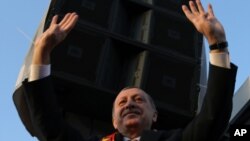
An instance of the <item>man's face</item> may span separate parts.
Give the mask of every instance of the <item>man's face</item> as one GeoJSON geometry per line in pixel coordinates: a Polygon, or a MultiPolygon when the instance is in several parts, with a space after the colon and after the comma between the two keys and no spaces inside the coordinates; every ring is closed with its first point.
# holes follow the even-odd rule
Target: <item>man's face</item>
{"type": "Polygon", "coordinates": [[[125,132],[132,129],[139,131],[142,131],[146,129],[150,129],[153,121],[154,122],[155,122],[157,118],[157,113],[155,109],[152,106],[146,93],[140,89],[136,88],[128,88],[130,89],[123,90],[119,93],[114,103],[113,116],[113,124],[116,129],[121,132],[125,132]]]}

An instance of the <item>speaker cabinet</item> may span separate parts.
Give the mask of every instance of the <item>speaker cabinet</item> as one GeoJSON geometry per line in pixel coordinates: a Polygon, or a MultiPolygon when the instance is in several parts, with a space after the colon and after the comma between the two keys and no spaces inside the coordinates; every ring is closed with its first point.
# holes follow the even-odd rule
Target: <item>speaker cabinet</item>
{"type": "Polygon", "coordinates": [[[54,5],[56,10],[57,15],[58,14],[64,14],[68,12],[75,12],[79,15],[80,19],[90,24],[96,25],[101,27],[104,28],[108,28],[110,24],[110,20],[112,13],[111,14],[112,10],[113,1],[115,0],[107,0],[103,1],[99,0],[60,0],[54,5]]]}
{"type": "Polygon", "coordinates": [[[66,38],[64,42],[54,49],[51,56],[52,66],[52,70],[57,73],[66,76],[72,77],[73,79],[76,78],[84,82],[93,84],[94,85],[96,84],[96,80],[98,75],[99,65],[104,47],[105,47],[106,37],[98,34],[81,31],[73,30],[70,35],[66,38]]]}
{"type": "Polygon", "coordinates": [[[157,46],[158,46],[167,50],[171,50],[191,57],[195,58],[197,54],[196,53],[197,48],[196,47],[195,36],[196,32],[193,26],[188,22],[184,20],[176,18],[173,17],[160,12],[153,12],[152,19],[151,29],[152,29],[149,36],[150,36],[150,44],[157,46]]]}
{"type": "Polygon", "coordinates": [[[111,0],[57,0],[51,2],[45,26],[45,31],[50,23],[52,18],[55,14],[59,14],[61,18],[68,12],[77,12],[80,17],[75,28],[71,32],[65,40],[54,49],[51,55],[53,83],[58,94],[58,100],[63,110],[66,114],[65,119],[69,119],[71,124],[75,126],[86,126],[76,128],[86,130],[86,134],[91,134],[88,129],[96,128],[95,133],[103,133],[104,125],[109,125],[108,130],[112,126],[111,115],[112,104],[117,94],[121,88],[132,85],[141,87],[143,89],[153,97],[158,108],[159,116],[158,124],[154,125],[158,129],[176,128],[185,126],[195,115],[197,108],[197,101],[199,93],[197,86],[200,80],[202,37],[187,20],[180,11],[180,5],[189,1],[187,0],[111,0]],[[85,120],[79,120],[83,116],[85,120]],[[89,124],[89,122],[95,122],[95,124],[89,124]],[[82,124],[75,124],[79,121],[82,124]]]}

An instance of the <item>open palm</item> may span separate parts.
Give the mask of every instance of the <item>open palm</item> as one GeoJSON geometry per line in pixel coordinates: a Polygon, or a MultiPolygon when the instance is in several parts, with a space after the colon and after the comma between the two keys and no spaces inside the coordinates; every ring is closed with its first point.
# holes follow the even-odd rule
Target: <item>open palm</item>
{"type": "Polygon", "coordinates": [[[201,0],[196,0],[196,4],[192,1],[189,2],[190,10],[184,5],[182,8],[187,18],[193,23],[197,30],[205,36],[210,44],[212,44],[225,41],[226,40],[225,33],[225,32],[222,25],[221,24],[216,18],[213,12],[213,10],[211,4],[208,5],[208,12],[205,12],[205,11],[200,1],[201,0]],[[197,4],[197,8],[196,6],[197,4]]]}
{"type": "Polygon", "coordinates": [[[60,23],[57,23],[58,19],[58,15],[54,16],[48,29],[36,40],[34,45],[33,64],[49,64],[49,58],[50,54],[54,47],[64,40],[70,31],[72,30],[76,23],[78,18],[78,15],[75,13],[69,13],[65,15],[65,16],[61,21],[60,23]]]}

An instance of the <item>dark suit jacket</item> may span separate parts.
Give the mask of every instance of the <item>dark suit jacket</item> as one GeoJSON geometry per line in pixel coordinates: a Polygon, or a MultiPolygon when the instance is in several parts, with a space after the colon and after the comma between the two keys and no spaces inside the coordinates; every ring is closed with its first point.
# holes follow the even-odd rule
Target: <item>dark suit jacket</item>
{"type": "MultiPolygon", "coordinates": [[[[203,104],[201,112],[189,123],[185,129],[181,129],[166,131],[145,131],[141,137],[141,141],[214,141],[218,140],[223,134],[228,124],[232,108],[232,98],[234,91],[234,87],[236,75],[237,67],[231,64],[231,70],[210,65],[207,92],[203,104]]],[[[17,90],[15,91],[13,99],[19,114],[23,122],[30,133],[36,136],[41,140],[52,141],[96,141],[101,139],[97,137],[84,138],[79,133],[65,122],[59,107],[58,107],[56,95],[54,93],[53,86],[51,85],[50,76],[45,78],[31,82],[24,81],[22,86],[17,90]]],[[[118,141],[122,140],[122,136],[118,132],[115,138],[118,141]]]]}

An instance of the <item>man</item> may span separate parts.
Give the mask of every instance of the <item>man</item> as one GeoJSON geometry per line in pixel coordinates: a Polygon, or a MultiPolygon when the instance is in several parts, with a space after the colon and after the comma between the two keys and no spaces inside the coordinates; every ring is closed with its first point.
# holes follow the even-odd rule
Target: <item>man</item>
{"type": "Polygon", "coordinates": [[[208,6],[208,12],[205,12],[200,0],[196,0],[196,4],[192,1],[189,2],[190,11],[186,5],[182,6],[183,11],[189,20],[193,23],[197,30],[205,36],[211,48],[210,53],[210,69],[207,90],[207,94],[200,113],[184,129],[180,129],[168,131],[155,131],[151,130],[152,123],[157,121],[157,113],[156,108],[151,97],[142,90],[138,88],[125,88],[120,92],[114,102],[113,109],[113,124],[117,132],[108,136],[102,138],[92,137],[88,139],[84,138],[75,130],[63,120],[62,115],[58,107],[53,88],[50,81],[50,54],[54,47],[64,40],[67,35],[72,29],[77,22],[78,16],[76,13],[67,13],[61,22],[57,23],[58,16],[53,17],[50,27],[36,40],[32,62],[31,71],[29,79],[24,82],[20,92],[24,94],[32,118],[32,122],[35,126],[36,135],[40,140],[53,141],[93,141],[101,140],[110,141],[126,141],[130,140],[145,141],[207,141],[205,140],[214,141],[219,140],[223,134],[227,126],[230,117],[232,105],[232,100],[237,67],[230,63],[225,34],[223,27],[214,15],[213,10],[211,5],[208,6]]]}

